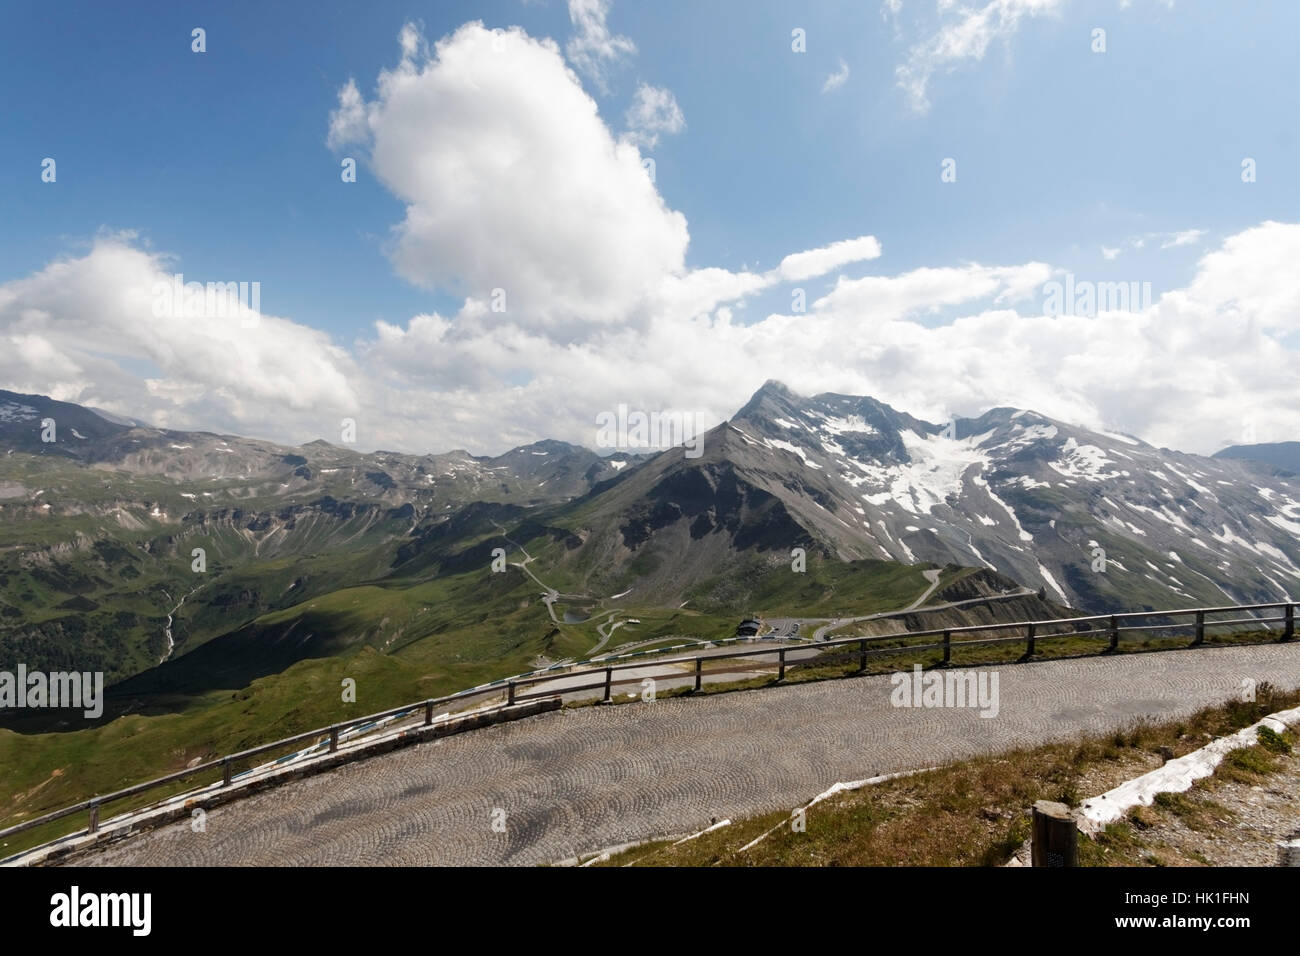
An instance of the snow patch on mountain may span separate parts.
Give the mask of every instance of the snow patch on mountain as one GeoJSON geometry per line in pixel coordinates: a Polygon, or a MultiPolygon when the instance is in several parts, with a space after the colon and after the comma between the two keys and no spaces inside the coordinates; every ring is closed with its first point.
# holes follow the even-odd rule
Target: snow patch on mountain
{"type": "Polygon", "coordinates": [[[975,476],[972,481],[985,490],[989,497],[1007,513],[1021,541],[1030,542],[1034,540],[1033,535],[1024,529],[1013,509],[995,493],[982,476],[975,476]]]}
{"type": "Polygon", "coordinates": [[[882,466],[858,461],[853,462],[877,487],[888,486],[888,491],[863,494],[863,498],[878,507],[890,500],[913,514],[930,514],[936,505],[942,504],[951,496],[960,494],[964,475],[973,466],[985,467],[989,460],[987,454],[975,446],[984,436],[952,439],[939,435],[919,435],[911,431],[903,431],[900,436],[910,459],[906,464],[882,466]]]}
{"type": "Polygon", "coordinates": [[[796,455],[800,458],[805,466],[816,469],[821,469],[822,466],[811,460],[802,448],[792,443],[785,441],[773,439],[764,439],[764,443],[769,447],[781,449],[796,455]]]}
{"type": "Polygon", "coordinates": [[[1063,457],[1054,462],[1049,462],[1050,467],[1068,478],[1083,479],[1094,483],[1118,477],[1120,472],[1103,472],[1105,466],[1115,464],[1112,460],[1106,457],[1105,451],[1096,445],[1086,444],[1080,445],[1075,438],[1070,437],[1061,448],[1063,457]]]}
{"type": "Polygon", "coordinates": [[[814,417],[820,419],[820,430],[828,432],[833,435],[849,434],[870,436],[879,434],[878,430],[865,421],[861,416],[836,417],[818,413],[811,413],[809,417],[814,417]]]}

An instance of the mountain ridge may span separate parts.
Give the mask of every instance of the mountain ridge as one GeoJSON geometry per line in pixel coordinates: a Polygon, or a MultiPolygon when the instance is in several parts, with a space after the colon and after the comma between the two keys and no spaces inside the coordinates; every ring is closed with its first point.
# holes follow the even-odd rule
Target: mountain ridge
{"type": "Polygon", "coordinates": [[[1098,612],[1285,600],[1300,589],[1300,478],[1263,464],[1156,449],[1137,438],[1070,425],[1031,411],[1001,406],[938,425],[871,398],[827,392],[807,398],[770,379],[728,420],[704,433],[694,451],[621,449],[603,456],[580,445],[545,438],[495,456],[354,451],[319,439],[301,446],[116,424],[78,406],[0,391],[0,586],[0,650],[44,648],[63,661],[94,633],[106,660],[124,653],[126,675],[169,653],[183,653],[271,613],[281,616],[351,582],[467,574],[519,542],[561,590],[601,596],[634,591],[640,600],[663,607],[704,606],[726,614],[761,580],[788,575],[799,559],[987,568],[1043,593],[1057,604],[1098,612]],[[209,576],[195,580],[188,565],[195,546],[212,555],[209,576]],[[198,580],[200,588],[163,642],[164,621],[198,580]],[[56,416],[57,441],[40,442],[40,419],[56,416]]]}

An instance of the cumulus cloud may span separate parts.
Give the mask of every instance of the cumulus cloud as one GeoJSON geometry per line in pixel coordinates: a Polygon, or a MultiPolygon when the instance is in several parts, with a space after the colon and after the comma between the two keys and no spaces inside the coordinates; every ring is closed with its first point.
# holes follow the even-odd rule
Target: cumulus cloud
{"type": "Polygon", "coordinates": [[[676,134],[686,126],[684,116],[672,92],[665,88],[659,88],[643,83],[637,89],[633,103],[626,115],[627,137],[631,142],[650,148],[657,145],[660,134],[676,134]]]}
{"type": "Polygon", "coordinates": [[[1220,248],[1201,258],[1199,271],[1186,291],[1188,309],[1215,315],[1228,326],[1245,330],[1255,327],[1286,332],[1300,330],[1300,286],[1294,266],[1300,226],[1269,221],[1229,237],[1220,248]]]}
{"type": "Polygon", "coordinates": [[[896,77],[912,108],[919,112],[928,111],[930,104],[928,92],[932,78],[937,72],[954,70],[965,61],[982,60],[991,43],[999,39],[1008,39],[1016,33],[1023,19],[1059,12],[1066,0],[990,0],[978,8],[940,1],[940,22],[936,31],[911,46],[905,63],[896,68],[896,77]]]}
{"type": "Polygon", "coordinates": [[[361,103],[352,82],[343,88],[329,126],[332,143],[366,148],[377,179],[406,204],[406,219],[395,227],[389,254],[400,275],[423,286],[444,288],[484,302],[504,299],[507,314],[527,314],[531,321],[565,325],[603,323],[624,319],[659,288],[665,276],[682,272],[688,237],[685,216],[666,207],[633,143],[616,141],[552,41],[529,38],[520,28],[491,32],[475,21],[438,42],[430,55],[409,57],[405,47],[398,67],[380,72],[376,99],[361,103]]]}
{"type": "MultiPolygon", "coordinates": [[[[86,255],[58,260],[29,277],[0,285],[0,377],[13,389],[84,403],[178,427],[246,427],[262,433],[280,416],[303,424],[322,410],[341,411],[357,408],[350,357],[324,334],[299,323],[239,306],[239,297],[219,288],[212,300],[173,295],[175,272],[164,257],[139,248],[129,235],[101,236],[86,255]]],[[[185,282],[209,281],[185,275],[185,282]]]]}

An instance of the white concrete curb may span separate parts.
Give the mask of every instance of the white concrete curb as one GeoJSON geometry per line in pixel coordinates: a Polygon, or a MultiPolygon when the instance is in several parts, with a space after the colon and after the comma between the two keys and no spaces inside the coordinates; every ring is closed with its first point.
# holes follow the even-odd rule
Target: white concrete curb
{"type": "Polygon", "coordinates": [[[1210,776],[1230,751],[1258,744],[1257,730],[1261,727],[1267,727],[1279,733],[1300,724],[1300,707],[1264,717],[1258,722],[1231,735],[1216,740],[1194,752],[1167,762],[1162,766],[1083,803],[1076,815],[1078,829],[1093,838],[1108,825],[1121,820],[1136,806],[1150,806],[1159,793],[1186,792],[1196,780],[1210,776]]]}

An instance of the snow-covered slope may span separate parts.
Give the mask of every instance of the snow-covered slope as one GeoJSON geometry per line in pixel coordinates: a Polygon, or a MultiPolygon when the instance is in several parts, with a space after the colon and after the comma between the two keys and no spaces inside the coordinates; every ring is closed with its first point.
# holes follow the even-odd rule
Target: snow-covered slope
{"type": "MultiPolygon", "coordinates": [[[[1103,609],[1265,601],[1300,596],[1300,477],[1269,466],[1158,449],[1130,436],[1093,432],[1022,410],[1000,408],[943,426],[915,419],[871,398],[831,394],[804,398],[771,381],[728,423],[710,436],[727,445],[726,429],[745,443],[745,470],[772,478],[784,471],[815,481],[820,493],[814,507],[786,502],[796,517],[816,511],[827,513],[813,532],[845,555],[982,565],[1046,590],[1047,597],[1081,607],[1103,609]]],[[[786,487],[784,498],[796,493],[779,479],[768,486],[786,487]]]]}

